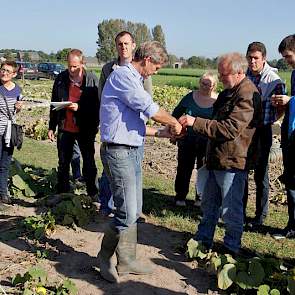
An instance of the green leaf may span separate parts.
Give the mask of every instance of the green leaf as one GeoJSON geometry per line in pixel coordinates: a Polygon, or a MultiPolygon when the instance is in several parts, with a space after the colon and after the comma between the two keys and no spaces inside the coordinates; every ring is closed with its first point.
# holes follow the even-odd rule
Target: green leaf
{"type": "Polygon", "coordinates": [[[74,295],[78,293],[78,290],[75,284],[71,280],[67,279],[63,282],[63,283],[62,287],[67,290],[69,294],[74,295]]]}
{"type": "Polygon", "coordinates": [[[221,271],[218,274],[218,287],[223,290],[225,290],[229,288],[233,283],[234,279],[235,281],[236,273],[236,266],[233,264],[225,264],[221,271]]]}
{"type": "MultiPolygon", "coordinates": [[[[273,289],[270,291],[270,295],[280,295],[280,291],[277,289],[273,289]]],[[[291,294],[292,294],[292,293],[291,292],[291,294]]]]}
{"type": "Polygon", "coordinates": [[[249,260],[248,265],[248,270],[246,271],[241,271],[237,273],[237,276],[235,282],[237,284],[243,289],[251,289],[256,288],[262,283],[265,276],[264,270],[261,264],[260,263],[260,259],[258,258],[253,258],[249,260]]]}
{"type": "Polygon", "coordinates": [[[270,290],[270,287],[269,286],[264,284],[265,285],[260,285],[257,292],[257,295],[268,295],[270,290]]]}
{"type": "Polygon", "coordinates": [[[28,272],[32,278],[32,280],[34,280],[43,284],[45,284],[47,279],[47,272],[41,268],[39,267],[35,267],[31,268],[28,272]]]}
{"type": "Polygon", "coordinates": [[[210,271],[216,272],[221,265],[221,258],[219,257],[213,257],[210,259],[209,270],[210,271]]]}
{"type": "Polygon", "coordinates": [[[189,258],[198,258],[203,259],[207,257],[207,255],[204,250],[204,246],[202,245],[197,241],[193,239],[190,239],[187,244],[187,254],[189,258]]]}
{"type": "Polygon", "coordinates": [[[19,273],[17,274],[13,277],[11,282],[13,286],[17,286],[16,285],[25,283],[26,280],[25,277],[21,276],[19,273]]]}

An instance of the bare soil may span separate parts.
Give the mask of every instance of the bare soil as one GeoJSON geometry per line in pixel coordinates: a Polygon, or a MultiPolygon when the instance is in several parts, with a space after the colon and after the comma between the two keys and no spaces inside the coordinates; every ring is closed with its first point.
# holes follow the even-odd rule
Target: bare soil
{"type": "MultiPolygon", "coordinates": [[[[145,260],[150,261],[154,264],[155,269],[153,274],[145,276],[128,275],[120,279],[120,283],[116,285],[105,282],[101,277],[97,269],[98,264],[96,256],[99,251],[104,228],[109,219],[101,217],[97,211],[95,221],[84,228],[70,228],[58,226],[56,232],[42,243],[38,245],[26,237],[13,237],[17,224],[27,216],[39,213],[38,208],[34,206],[32,199],[20,200],[12,206],[8,206],[0,212],[0,236],[5,237],[5,241],[0,243],[0,285],[9,291],[11,277],[17,273],[24,273],[31,266],[38,264],[48,271],[50,283],[61,282],[66,276],[75,282],[81,295],[100,294],[125,295],[140,294],[144,295],[153,294],[169,295],[194,294],[217,294],[215,287],[215,278],[197,267],[196,263],[187,261],[183,251],[176,250],[186,243],[187,238],[186,234],[155,225],[147,216],[146,223],[139,224],[138,256],[145,260]],[[37,259],[35,255],[36,247],[50,252],[47,259],[37,259]]],[[[144,161],[143,166],[145,171],[152,172],[154,176],[161,175],[168,179],[174,178],[177,162],[176,155],[177,147],[170,144],[168,140],[148,139],[146,144],[144,161]]],[[[277,178],[280,168],[273,165],[270,170],[271,177],[271,194],[278,194],[277,178]]],[[[253,184],[251,180],[250,192],[253,197],[253,184]]],[[[196,178],[194,174],[192,181],[196,178]]]]}

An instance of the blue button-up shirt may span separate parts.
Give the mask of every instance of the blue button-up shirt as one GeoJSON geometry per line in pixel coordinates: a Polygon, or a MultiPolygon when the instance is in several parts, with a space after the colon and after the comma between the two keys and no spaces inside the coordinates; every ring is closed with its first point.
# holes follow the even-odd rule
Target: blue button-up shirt
{"type": "Polygon", "coordinates": [[[158,112],[159,106],[154,102],[148,92],[145,91],[143,87],[143,78],[134,67],[131,63],[129,63],[116,69],[108,78],[103,89],[101,100],[100,113],[100,133],[102,142],[122,144],[133,146],[139,146],[143,145],[145,134],[145,121],[144,117],[150,118],[158,112]]]}

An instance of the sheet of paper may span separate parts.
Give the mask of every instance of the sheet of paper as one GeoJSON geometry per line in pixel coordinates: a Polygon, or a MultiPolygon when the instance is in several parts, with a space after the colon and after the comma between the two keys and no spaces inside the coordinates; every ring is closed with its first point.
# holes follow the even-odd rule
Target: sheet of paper
{"type": "Polygon", "coordinates": [[[62,109],[71,104],[71,102],[69,101],[65,101],[63,102],[52,102],[49,104],[55,108],[52,109],[57,111],[62,109]]]}

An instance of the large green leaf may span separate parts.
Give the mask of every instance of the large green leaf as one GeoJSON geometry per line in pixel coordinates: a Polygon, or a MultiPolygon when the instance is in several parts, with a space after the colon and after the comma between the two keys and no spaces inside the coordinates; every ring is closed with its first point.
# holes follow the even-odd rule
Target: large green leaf
{"type": "Polygon", "coordinates": [[[246,271],[242,271],[238,272],[236,278],[235,283],[239,285],[242,289],[251,289],[256,288],[262,283],[265,276],[264,270],[260,262],[260,258],[253,258],[249,260],[248,265],[248,270],[246,271]]]}
{"type": "Polygon", "coordinates": [[[223,290],[225,290],[229,288],[233,283],[234,279],[235,281],[236,273],[236,267],[234,264],[228,263],[230,264],[225,264],[221,271],[218,274],[218,287],[223,290]]]}
{"type": "Polygon", "coordinates": [[[189,258],[198,258],[202,259],[206,258],[207,254],[201,251],[205,248],[199,243],[199,242],[193,239],[190,239],[187,244],[187,254],[189,258]]]}

